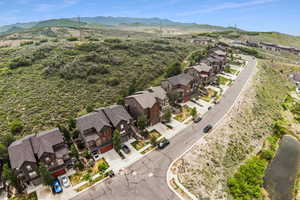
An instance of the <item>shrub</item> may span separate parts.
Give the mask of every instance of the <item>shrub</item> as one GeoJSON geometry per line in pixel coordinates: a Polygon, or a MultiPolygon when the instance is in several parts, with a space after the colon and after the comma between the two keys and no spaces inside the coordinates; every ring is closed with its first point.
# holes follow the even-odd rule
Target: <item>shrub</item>
{"type": "Polygon", "coordinates": [[[76,37],[70,37],[66,39],[68,40],[66,41],[78,41],[78,38],[76,37]]]}
{"type": "Polygon", "coordinates": [[[104,160],[98,167],[98,171],[104,173],[102,172],[106,171],[109,167],[108,163],[104,160]]]}
{"type": "Polygon", "coordinates": [[[121,39],[115,38],[108,38],[104,39],[104,42],[109,43],[120,43],[123,41],[121,39]]]}
{"type": "Polygon", "coordinates": [[[174,63],[168,67],[166,73],[166,77],[169,77],[177,75],[181,73],[182,71],[181,64],[178,62],[176,62],[174,63]]]}
{"type": "Polygon", "coordinates": [[[266,150],[262,150],[261,153],[261,158],[262,158],[268,161],[272,160],[272,159],[274,156],[274,152],[270,150],[264,149],[266,150]]]}
{"type": "Polygon", "coordinates": [[[20,120],[16,120],[14,121],[9,123],[10,131],[14,134],[20,133],[23,129],[23,124],[20,120]]]}
{"type": "Polygon", "coordinates": [[[10,67],[8,68],[14,69],[19,67],[28,66],[32,64],[32,60],[31,59],[24,56],[19,56],[21,57],[17,57],[13,59],[12,59],[8,66],[10,67]]]}
{"type": "Polygon", "coordinates": [[[23,41],[25,42],[21,42],[20,45],[20,46],[24,46],[34,44],[34,42],[32,41],[23,41]]]}
{"type": "Polygon", "coordinates": [[[120,82],[118,78],[114,77],[110,77],[107,81],[107,84],[111,86],[116,86],[120,84],[120,82]]]}

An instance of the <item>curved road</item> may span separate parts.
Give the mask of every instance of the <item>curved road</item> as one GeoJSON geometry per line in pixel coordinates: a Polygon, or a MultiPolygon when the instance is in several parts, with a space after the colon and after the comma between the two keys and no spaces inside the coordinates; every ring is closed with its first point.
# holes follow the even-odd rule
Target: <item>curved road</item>
{"type": "Polygon", "coordinates": [[[208,124],[216,125],[230,109],[239,95],[244,85],[253,73],[256,66],[256,60],[249,57],[246,57],[248,61],[247,65],[233,84],[226,92],[223,96],[219,104],[215,105],[212,109],[203,116],[203,120],[196,124],[192,124],[172,138],[170,145],[163,150],[152,152],[126,169],[126,170],[123,174],[117,175],[113,178],[98,184],[92,187],[88,190],[74,197],[73,200],[97,200],[101,199],[106,200],[179,200],[179,197],[171,191],[167,184],[166,177],[168,168],[172,161],[178,157],[203,136],[203,128],[208,124]]]}

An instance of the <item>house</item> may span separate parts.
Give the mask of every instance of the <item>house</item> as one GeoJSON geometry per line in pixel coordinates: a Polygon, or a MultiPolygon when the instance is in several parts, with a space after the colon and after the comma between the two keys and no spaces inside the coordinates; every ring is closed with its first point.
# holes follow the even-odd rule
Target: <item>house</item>
{"type": "Polygon", "coordinates": [[[195,81],[200,85],[207,85],[212,82],[215,78],[215,74],[214,73],[213,68],[205,63],[201,63],[198,65],[192,66],[185,70],[185,72],[186,72],[192,76],[193,76],[195,81]]]}
{"type": "Polygon", "coordinates": [[[133,119],[127,111],[122,105],[113,105],[111,106],[110,106],[98,109],[95,111],[103,112],[111,124],[114,129],[119,131],[121,136],[121,141],[122,143],[128,141],[132,136],[136,136],[137,133],[134,131],[136,130],[133,124],[133,119]]]}
{"type": "Polygon", "coordinates": [[[169,104],[168,100],[167,93],[161,86],[154,86],[156,87],[151,87],[147,89],[143,92],[147,92],[153,95],[159,103],[162,108],[164,108],[168,106],[169,104]]]}
{"type": "Polygon", "coordinates": [[[292,74],[291,77],[296,85],[299,86],[300,86],[300,72],[296,72],[292,74]]]}
{"type": "Polygon", "coordinates": [[[57,127],[51,130],[42,132],[37,134],[33,134],[25,137],[14,142],[9,146],[8,150],[11,167],[16,175],[21,181],[25,185],[37,185],[40,183],[40,179],[39,175],[38,168],[39,163],[44,163],[45,165],[55,178],[56,177],[66,173],[66,168],[72,166],[72,163],[67,146],[64,142],[64,138],[62,134],[57,127]]]}
{"type": "Polygon", "coordinates": [[[145,115],[148,120],[148,125],[154,125],[161,121],[160,120],[161,107],[159,103],[153,94],[146,92],[142,92],[126,97],[124,101],[126,109],[128,110],[131,115],[136,121],[140,116],[145,115]]]}
{"type": "Polygon", "coordinates": [[[190,97],[196,87],[196,82],[194,78],[194,77],[187,73],[183,73],[169,78],[161,83],[162,88],[166,90],[169,94],[175,94],[175,93],[179,94],[180,98],[178,99],[180,103],[181,102],[186,102],[190,100],[190,97]]]}
{"type": "Polygon", "coordinates": [[[112,138],[113,127],[112,126],[103,111],[95,111],[77,118],[75,119],[76,123],[76,127],[79,132],[80,132],[80,136],[82,139],[87,149],[91,152],[100,153],[104,153],[112,149],[113,149],[112,138]]]}
{"type": "Polygon", "coordinates": [[[213,72],[216,74],[221,72],[223,68],[223,60],[221,58],[214,56],[211,56],[207,57],[201,60],[201,62],[202,62],[212,67],[213,68],[213,72]]]}
{"type": "Polygon", "coordinates": [[[208,45],[214,42],[214,40],[210,38],[206,37],[202,37],[204,38],[195,39],[191,40],[191,43],[203,45],[208,45]]]}

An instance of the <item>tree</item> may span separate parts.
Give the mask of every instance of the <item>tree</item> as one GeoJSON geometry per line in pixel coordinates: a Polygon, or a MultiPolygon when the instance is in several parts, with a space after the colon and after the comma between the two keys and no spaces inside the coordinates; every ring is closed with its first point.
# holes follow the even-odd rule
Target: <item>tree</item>
{"type": "Polygon", "coordinates": [[[142,115],[138,117],[137,120],[137,125],[140,130],[144,130],[147,126],[147,117],[144,115],[142,115]]]}
{"type": "Polygon", "coordinates": [[[52,182],[53,184],[54,178],[51,174],[49,170],[47,168],[42,162],[39,166],[39,171],[42,181],[43,185],[47,186],[51,186],[52,182]]]}
{"type": "Polygon", "coordinates": [[[12,170],[11,169],[8,165],[7,163],[5,164],[4,164],[2,173],[3,175],[3,177],[5,181],[9,181],[12,186],[16,188],[19,193],[21,193],[23,190],[23,188],[20,181],[17,177],[17,176],[14,175],[12,170]]]}
{"type": "Polygon", "coordinates": [[[11,134],[5,134],[0,137],[0,159],[2,159],[4,161],[8,161],[9,157],[8,159],[8,148],[11,143],[15,141],[15,137],[11,134]]]}
{"type": "Polygon", "coordinates": [[[167,108],[162,117],[163,122],[168,123],[171,121],[172,113],[169,107],[168,110],[167,108]]]}
{"type": "Polygon", "coordinates": [[[181,96],[179,92],[170,92],[172,93],[168,93],[168,95],[169,101],[171,105],[175,105],[178,100],[180,100],[181,96]]]}
{"type": "Polygon", "coordinates": [[[86,111],[89,113],[94,111],[94,109],[92,105],[88,105],[86,108],[86,111]]]}
{"type": "Polygon", "coordinates": [[[230,73],[230,69],[231,69],[229,65],[226,65],[224,69],[225,72],[230,73]]]}
{"type": "Polygon", "coordinates": [[[23,128],[23,124],[20,120],[17,120],[10,122],[9,125],[11,132],[11,133],[16,134],[21,132],[23,128]]]}
{"type": "Polygon", "coordinates": [[[77,158],[78,160],[79,156],[79,153],[77,149],[73,143],[70,148],[71,155],[77,158]]]}
{"type": "Polygon", "coordinates": [[[121,147],[121,143],[120,132],[116,129],[113,133],[112,141],[114,149],[118,152],[120,151],[121,147]]]}
{"type": "Polygon", "coordinates": [[[193,107],[191,111],[191,115],[193,116],[194,119],[197,115],[197,111],[196,107],[193,107]]]}
{"type": "Polygon", "coordinates": [[[63,133],[64,139],[67,143],[71,143],[72,136],[70,132],[66,127],[59,125],[58,126],[58,127],[61,133],[63,133]]]}
{"type": "Polygon", "coordinates": [[[153,135],[150,139],[150,144],[151,142],[152,146],[156,146],[157,145],[157,141],[155,136],[154,138],[153,135]]]}
{"type": "Polygon", "coordinates": [[[166,77],[169,77],[177,75],[181,73],[182,71],[181,64],[178,62],[176,62],[174,63],[167,68],[166,73],[166,77]]]}

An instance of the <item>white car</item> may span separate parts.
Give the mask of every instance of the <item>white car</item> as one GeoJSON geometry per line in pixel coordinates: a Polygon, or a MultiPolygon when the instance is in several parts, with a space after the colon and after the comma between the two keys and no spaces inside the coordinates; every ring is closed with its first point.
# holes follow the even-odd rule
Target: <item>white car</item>
{"type": "Polygon", "coordinates": [[[68,177],[66,176],[61,176],[61,184],[66,188],[70,186],[70,181],[68,177]]]}

